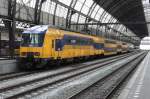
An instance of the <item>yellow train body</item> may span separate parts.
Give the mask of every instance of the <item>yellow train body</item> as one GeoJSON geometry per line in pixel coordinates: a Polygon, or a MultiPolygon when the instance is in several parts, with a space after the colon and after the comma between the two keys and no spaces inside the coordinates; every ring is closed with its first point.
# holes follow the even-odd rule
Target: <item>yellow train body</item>
{"type": "MultiPolygon", "coordinates": [[[[34,58],[38,58],[55,59],[62,59],[71,58],[82,57],[86,56],[99,55],[104,54],[104,50],[102,48],[100,49],[96,49],[92,46],[94,45],[86,44],[64,44],[62,48],[56,50],[57,41],[57,39],[59,44],[60,43],[59,40],[62,40],[67,34],[68,38],[70,37],[81,38],[80,40],[85,38],[90,40],[92,42],[99,44],[104,44],[104,38],[97,37],[93,36],[85,35],[77,33],[61,30],[54,28],[48,28],[48,29],[45,34],[43,45],[42,47],[33,47],[29,46],[25,47],[20,47],[20,57],[27,57],[28,52],[29,53],[33,53],[34,54],[34,58]]],[[[82,42],[85,43],[86,43],[86,41],[82,42]]]]}
{"type": "Polygon", "coordinates": [[[25,62],[23,63],[29,62],[33,62],[37,64],[42,63],[55,61],[56,62],[60,60],[75,59],[91,57],[107,55],[113,55],[119,53],[127,52],[128,46],[126,43],[114,40],[107,39],[102,37],[88,35],[74,32],[62,30],[57,28],[46,26],[48,25],[44,25],[40,26],[36,26],[27,30],[23,32],[21,44],[20,49],[20,56],[19,60],[25,62]]]}
{"type": "Polygon", "coordinates": [[[117,54],[117,45],[116,41],[107,39],[105,39],[105,43],[104,46],[105,44],[104,49],[104,55],[112,55],[117,54]]]}

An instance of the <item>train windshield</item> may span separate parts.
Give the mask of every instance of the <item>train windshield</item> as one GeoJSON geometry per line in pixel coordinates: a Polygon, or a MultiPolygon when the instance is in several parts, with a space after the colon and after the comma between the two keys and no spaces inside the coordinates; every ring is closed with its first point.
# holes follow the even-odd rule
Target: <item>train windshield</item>
{"type": "Polygon", "coordinates": [[[40,34],[34,33],[29,34],[31,33],[23,33],[22,37],[21,46],[30,47],[41,47],[43,45],[44,39],[44,33],[40,34]]]}

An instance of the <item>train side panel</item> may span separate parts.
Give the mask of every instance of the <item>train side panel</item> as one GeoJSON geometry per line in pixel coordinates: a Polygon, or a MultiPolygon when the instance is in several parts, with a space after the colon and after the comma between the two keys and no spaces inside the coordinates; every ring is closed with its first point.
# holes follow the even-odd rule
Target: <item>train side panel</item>
{"type": "Polygon", "coordinates": [[[103,38],[98,38],[90,36],[86,36],[79,34],[80,35],[70,32],[66,31],[62,31],[58,30],[50,29],[49,32],[53,32],[60,35],[49,35],[53,41],[54,49],[52,51],[52,55],[50,56],[55,58],[53,59],[60,59],[73,58],[80,57],[91,56],[103,54],[104,52],[103,48],[104,42],[103,38]],[[57,31],[58,33],[56,33],[57,31]],[[82,37],[79,37],[80,36],[82,37]],[[96,40],[97,39],[99,40],[96,40]]]}
{"type": "Polygon", "coordinates": [[[104,55],[112,55],[117,54],[117,45],[115,41],[109,40],[105,40],[105,42],[104,46],[105,44],[104,49],[104,55]]]}

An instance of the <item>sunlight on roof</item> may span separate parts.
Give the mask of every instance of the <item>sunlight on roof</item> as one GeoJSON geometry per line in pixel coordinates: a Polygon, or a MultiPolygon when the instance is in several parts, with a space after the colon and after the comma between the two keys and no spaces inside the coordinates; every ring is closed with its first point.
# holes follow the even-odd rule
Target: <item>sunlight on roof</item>
{"type": "Polygon", "coordinates": [[[145,50],[150,50],[150,37],[146,37],[141,40],[140,49],[145,50]]]}

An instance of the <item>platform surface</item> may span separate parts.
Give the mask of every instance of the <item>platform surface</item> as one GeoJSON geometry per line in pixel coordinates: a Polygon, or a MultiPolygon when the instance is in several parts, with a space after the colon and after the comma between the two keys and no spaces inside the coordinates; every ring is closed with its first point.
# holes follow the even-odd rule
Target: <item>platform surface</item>
{"type": "Polygon", "coordinates": [[[0,74],[9,73],[13,72],[17,72],[18,70],[16,63],[16,60],[0,60],[0,74]]]}
{"type": "Polygon", "coordinates": [[[123,90],[118,98],[119,99],[150,99],[150,51],[139,66],[137,70],[131,78],[127,84],[127,86],[123,90]]]}

